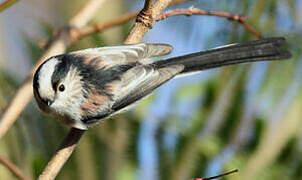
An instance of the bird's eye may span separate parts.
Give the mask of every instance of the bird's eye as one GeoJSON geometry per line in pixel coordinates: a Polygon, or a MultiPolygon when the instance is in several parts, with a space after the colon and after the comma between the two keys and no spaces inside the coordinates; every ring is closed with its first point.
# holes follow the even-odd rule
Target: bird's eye
{"type": "Polygon", "coordinates": [[[63,92],[65,90],[65,86],[63,84],[59,84],[58,89],[59,91],[63,92]]]}

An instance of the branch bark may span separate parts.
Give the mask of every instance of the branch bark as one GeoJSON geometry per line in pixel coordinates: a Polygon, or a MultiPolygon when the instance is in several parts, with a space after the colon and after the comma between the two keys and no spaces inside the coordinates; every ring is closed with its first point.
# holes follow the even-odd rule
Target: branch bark
{"type": "MultiPolygon", "coordinates": [[[[133,11],[135,12],[128,13],[117,18],[104,23],[105,22],[96,23],[95,25],[91,26],[86,26],[82,28],[76,29],[75,30],[71,32],[73,39],[72,37],[72,42],[76,42],[78,40],[94,33],[101,32],[109,28],[119,25],[123,24],[133,19],[137,16],[139,12],[137,11],[133,11]]],[[[46,44],[48,43],[44,43],[42,44],[46,44]]]]}
{"type": "Polygon", "coordinates": [[[60,54],[65,52],[67,47],[71,44],[71,40],[70,31],[74,28],[80,28],[86,24],[93,16],[97,11],[101,5],[106,1],[104,0],[89,0],[83,7],[70,21],[67,27],[62,30],[56,35],[51,43],[32,70],[27,79],[21,86],[18,90],[12,101],[10,102],[0,120],[0,139],[7,131],[15,121],[21,113],[26,106],[30,101],[33,95],[32,90],[32,78],[35,71],[39,66],[41,64],[48,58],[52,56],[60,54]]]}
{"type": "Polygon", "coordinates": [[[212,180],[224,177],[234,173],[237,173],[239,171],[236,169],[231,171],[230,171],[219,175],[205,178],[195,178],[192,180],[212,180]]]}
{"type": "MultiPolygon", "coordinates": [[[[232,14],[227,12],[215,11],[208,11],[196,8],[190,7],[191,8],[181,9],[176,9],[164,12],[157,17],[155,21],[160,21],[173,16],[183,15],[188,16],[196,15],[200,15],[215,16],[225,18],[231,21],[234,21],[239,23],[243,25],[246,29],[248,31],[253,34],[259,39],[263,38],[261,34],[262,33],[257,32],[253,27],[246,23],[248,18],[246,18],[248,17],[237,14],[232,14]]],[[[85,26],[85,27],[73,30],[72,35],[73,38],[72,41],[76,41],[82,38],[92,34],[101,32],[107,29],[115,26],[120,25],[135,18],[139,13],[138,11],[133,11],[135,12],[128,13],[122,16],[110,21],[104,23],[102,22],[96,23],[95,25],[91,26],[85,26]]]]}
{"type": "Polygon", "coordinates": [[[47,165],[42,173],[39,177],[38,179],[41,180],[50,180],[55,178],[61,169],[72,153],[78,142],[84,133],[86,131],[73,128],[72,127],[70,131],[68,134],[61,144],[60,146],[52,158],[47,165]]]}
{"type": "Polygon", "coordinates": [[[30,180],[30,178],[26,177],[22,171],[14,164],[4,157],[2,156],[0,156],[0,163],[4,165],[9,170],[19,179],[24,180],[30,180]]]}
{"type": "Polygon", "coordinates": [[[19,1],[17,0],[7,0],[3,2],[0,4],[0,12],[4,11],[6,9],[11,6],[15,3],[19,1]]]}
{"type": "Polygon", "coordinates": [[[246,23],[248,18],[246,18],[248,17],[237,14],[232,14],[228,12],[216,11],[209,10],[209,11],[196,8],[194,8],[193,6],[186,9],[177,9],[168,11],[161,14],[156,20],[157,21],[159,21],[167,18],[172,16],[183,15],[189,16],[196,15],[200,15],[215,16],[225,18],[229,20],[241,23],[246,29],[248,31],[255,35],[258,39],[262,39],[263,38],[260,32],[257,32],[253,27],[246,23]]]}
{"type": "Polygon", "coordinates": [[[136,21],[131,30],[127,38],[124,43],[125,44],[132,44],[140,42],[140,41],[148,30],[152,28],[156,18],[160,15],[163,10],[167,7],[172,0],[157,0],[153,7],[149,4],[153,4],[153,0],[149,1],[151,0],[147,0],[145,2],[144,11],[141,11],[138,15],[136,19],[136,21]]]}

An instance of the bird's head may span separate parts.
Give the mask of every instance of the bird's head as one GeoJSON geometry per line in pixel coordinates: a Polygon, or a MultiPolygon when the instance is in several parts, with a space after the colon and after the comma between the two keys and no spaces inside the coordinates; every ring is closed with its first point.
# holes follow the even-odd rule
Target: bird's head
{"type": "Polygon", "coordinates": [[[72,64],[70,59],[64,58],[64,54],[60,56],[52,57],[43,63],[37,70],[34,75],[33,82],[33,86],[34,96],[36,100],[38,105],[42,111],[60,118],[66,121],[75,121],[81,118],[79,108],[81,104],[84,100],[84,95],[82,83],[82,79],[77,67],[72,64]]]}

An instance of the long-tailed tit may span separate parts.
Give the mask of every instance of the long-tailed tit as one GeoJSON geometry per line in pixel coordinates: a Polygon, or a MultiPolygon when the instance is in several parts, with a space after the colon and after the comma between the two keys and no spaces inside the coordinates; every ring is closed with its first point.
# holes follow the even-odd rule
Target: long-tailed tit
{"type": "Polygon", "coordinates": [[[40,66],[35,73],[33,82],[34,96],[40,109],[46,113],[54,116],[68,125],[80,129],[86,129],[91,125],[96,123],[124,109],[146,96],[159,86],[171,79],[179,75],[229,65],[249,62],[287,59],[291,57],[291,53],[286,50],[281,49],[285,42],[285,38],[268,38],[240,44],[236,44],[210,50],[168,59],[165,60],[153,61],[152,57],[162,56],[168,54],[172,51],[172,46],[165,44],[149,44],[145,43],[87,49],[51,57],[40,66]]]}

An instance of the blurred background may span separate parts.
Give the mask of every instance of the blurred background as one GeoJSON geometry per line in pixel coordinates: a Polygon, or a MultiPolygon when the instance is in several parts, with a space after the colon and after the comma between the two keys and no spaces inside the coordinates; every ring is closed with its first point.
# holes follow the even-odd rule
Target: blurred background
{"type": "MultiPolygon", "coordinates": [[[[191,76],[170,81],[161,87],[131,110],[107,120],[92,128],[83,136],[76,150],[58,175],[57,179],[122,180],[134,179],[155,180],[179,180],[216,175],[234,169],[239,169],[239,173],[224,178],[232,180],[252,179],[269,180],[280,179],[285,180],[302,179],[302,58],[302,0],[297,0],[196,0],[172,8],[186,8],[193,5],[197,8],[243,14],[249,18],[248,23],[266,36],[285,36],[288,41],[288,48],[293,54],[291,61],[265,62],[233,66],[207,71],[191,76]]],[[[39,46],[40,42],[51,37],[56,30],[65,25],[85,1],[52,0],[46,1],[29,0],[18,2],[0,14],[0,115],[43,51],[39,46]]],[[[33,100],[0,142],[0,154],[6,157],[22,169],[27,176],[37,178],[67,133],[69,129],[56,121],[43,115],[33,100]]],[[[179,16],[169,18],[156,24],[143,39],[144,42],[168,43],[174,46],[174,51],[168,58],[228,44],[256,39],[252,34],[246,31],[242,25],[219,17],[197,16],[179,16]]],[[[133,22],[129,22],[105,32],[89,36],[79,41],[68,49],[69,51],[93,47],[122,44],[133,22]]],[[[106,21],[142,7],[144,0],[110,0],[105,3],[92,23],[99,21],[106,21]]],[[[16,179],[13,175],[0,164],[0,179],[16,179]]]]}

